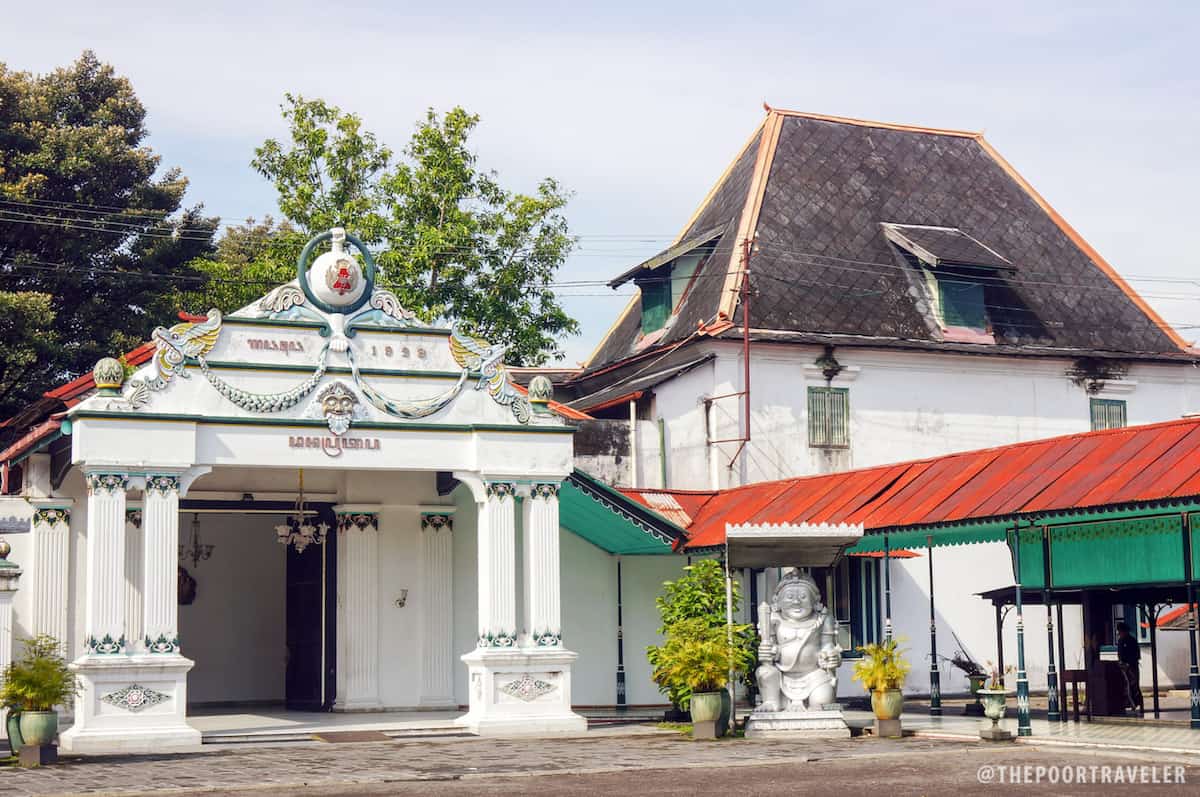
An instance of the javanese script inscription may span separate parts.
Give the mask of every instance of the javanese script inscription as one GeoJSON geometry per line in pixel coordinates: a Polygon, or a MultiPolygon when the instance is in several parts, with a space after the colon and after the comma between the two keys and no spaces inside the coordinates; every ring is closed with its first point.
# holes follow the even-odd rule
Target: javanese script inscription
{"type": "Polygon", "coordinates": [[[321,449],[328,457],[340,457],[345,449],[377,451],[380,449],[380,440],[376,438],[363,438],[343,436],[316,436],[294,435],[289,437],[289,447],[295,449],[321,449]]]}
{"type": "Polygon", "coordinates": [[[252,338],[247,340],[250,349],[258,351],[280,351],[286,354],[293,352],[305,352],[302,341],[293,339],[256,339],[252,338]]]}

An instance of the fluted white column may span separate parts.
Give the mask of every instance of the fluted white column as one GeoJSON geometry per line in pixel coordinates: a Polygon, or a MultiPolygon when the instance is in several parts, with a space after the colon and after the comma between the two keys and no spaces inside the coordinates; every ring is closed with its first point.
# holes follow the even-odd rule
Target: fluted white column
{"type": "Polygon", "coordinates": [[[0,672],[4,672],[12,661],[13,623],[13,609],[12,605],[22,571],[18,565],[7,560],[12,547],[0,537],[0,672]]]}
{"type": "Polygon", "coordinates": [[[132,649],[136,648],[136,644],[143,639],[143,614],[144,610],[143,597],[144,546],[143,541],[143,508],[138,505],[127,505],[126,512],[125,546],[126,614],[127,635],[132,649]]]}
{"type": "Polygon", "coordinates": [[[558,483],[539,483],[532,486],[529,499],[524,502],[524,592],[525,626],[529,645],[535,647],[561,647],[561,632],[558,483]]]}
{"type": "Polygon", "coordinates": [[[378,555],[379,521],[378,508],[335,506],[337,516],[338,619],[337,626],[338,645],[336,707],[342,711],[381,708],[379,672],[379,572],[378,555]]]}
{"type": "Polygon", "coordinates": [[[157,654],[179,654],[178,620],[179,475],[149,473],[147,477],[143,513],[143,584],[142,597],[143,605],[142,642],[147,653],[157,654]]]}
{"type": "Polygon", "coordinates": [[[85,609],[85,654],[116,654],[126,651],[125,620],[125,557],[126,493],[129,478],[124,474],[90,471],[85,474],[88,492],[85,609]]]}
{"type": "Polygon", "coordinates": [[[451,706],[455,704],[453,682],[454,665],[453,654],[453,506],[421,512],[421,560],[422,584],[420,596],[423,658],[420,704],[424,706],[451,706]]]}
{"type": "Polygon", "coordinates": [[[70,555],[70,522],[72,501],[68,499],[34,499],[34,511],[32,526],[33,543],[32,586],[33,591],[32,612],[32,630],[34,634],[48,634],[60,642],[64,656],[68,656],[71,649],[68,626],[68,586],[70,555]]]}
{"type": "Polygon", "coordinates": [[[515,578],[515,485],[507,482],[489,482],[486,486],[486,498],[479,513],[478,532],[478,633],[477,648],[512,648],[516,643],[515,578]]]}

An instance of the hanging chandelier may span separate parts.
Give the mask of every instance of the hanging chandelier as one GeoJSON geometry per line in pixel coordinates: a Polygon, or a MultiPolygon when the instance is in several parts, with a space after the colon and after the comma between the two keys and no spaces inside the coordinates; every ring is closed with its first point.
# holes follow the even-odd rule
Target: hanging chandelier
{"type": "Polygon", "coordinates": [[[190,559],[194,570],[200,561],[207,560],[211,557],[214,548],[214,544],[204,544],[200,543],[198,513],[194,512],[191,526],[190,543],[179,547],[179,555],[181,560],[185,561],[190,559]]]}
{"type": "Polygon", "coordinates": [[[321,522],[314,524],[309,522],[310,511],[305,509],[303,473],[303,469],[299,469],[299,484],[297,500],[292,515],[287,518],[284,523],[274,527],[280,544],[293,546],[297,553],[301,553],[311,544],[322,545],[330,528],[327,523],[321,522]]]}

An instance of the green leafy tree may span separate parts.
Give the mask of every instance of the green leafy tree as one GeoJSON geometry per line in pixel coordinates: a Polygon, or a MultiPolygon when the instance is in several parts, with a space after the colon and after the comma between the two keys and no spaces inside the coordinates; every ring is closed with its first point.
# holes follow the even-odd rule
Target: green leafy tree
{"type": "Polygon", "coordinates": [[[0,292],[0,349],[0,396],[13,395],[22,389],[22,381],[37,364],[53,352],[57,343],[57,336],[53,326],[54,315],[51,296],[43,293],[29,292],[0,292]]]}
{"type": "Polygon", "coordinates": [[[0,293],[47,295],[57,337],[24,344],[23,364],[0,380],[0,416],[5,416],[61,381],[89,370],[100,357],[119,354],[145,340],[155,325],[168,321],[180,305],[180,287],[204,278],[187,263],[210,251],[217,220],[203,216],[201,207],[180,210],[187,182],[177,168],[160,171],[160,157],[146,145],[145,109],[129,81],[88,51],[71,65],[41,76],[13,70],[0,63],[0,293]]]}
{"type": "Polygon", "coordinates": [[[214,257],[195,260],[193,265],[205,274],[205,281],[185,291],[184,306],[195,313],[202,313],[213,306],[229,313],[250,303],[276,286],[294,279],[296,258],[307,237],[286,221],[278,223],[268,215],[260,222],[251,218],[240,224],[226,226],[217,244],[214,257]]]}
{"type": "MultiPolygon", "coordinates": [[[[562,355],[557,340],[578,331],[578,324],[563,311],[551,289],[554,276],[575,244],[561,212],[569,198],[554,180],[544,179],[532,196],[503,189],[494,173],[481,170],[467,140],[480,119],[458,107],[441,116],[431,110],[418,126],[399,160],[363,126],[360,118],[325,103],[288,94],[282,111],[291,131],[287,143],[271,139],[258,148],[252,166],[275,184],[282,214],[303,236],[277,246],[261,264],[270,261],[281,282],[289,279],[304,238],[340,225],[375,247],[382,271],[381,284],[395,291],[405,305],[428,321],[439,318],[468,320],[478,334],[509,347],[508,362],[535,366],[562,355]]],[[[247,304],[264,291],[248,281],[241,290],[224,297],[226,311],[247,304]]],[[[217,280],[240,272],[236,267],[200,263],[196,265],[217,280]]]]}

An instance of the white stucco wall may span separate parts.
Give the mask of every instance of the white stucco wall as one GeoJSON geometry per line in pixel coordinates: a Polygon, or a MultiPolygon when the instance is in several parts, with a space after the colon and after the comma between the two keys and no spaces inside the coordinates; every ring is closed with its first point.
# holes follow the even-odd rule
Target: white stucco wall
{"type": "MultiPolygon", "coordinates": [[[[835,356],[846,370],[832,384],[849,390],[851,448],[844,452],[810,451],[807,445],[807,387],[826,384],[811,364],[822,354],[822,347],[754,344],[751,356],[751,439],[732,470],[726,466],[738,444],[719,444],[715,467],[706,439],[703,397],[737,392],[744,385],[741,343],[710,342],[703,348],[718,355],[712,362],[655,388],[654,416],[667,422],[668,486],[681,489],[706,489],[901,461],[1090,430],[1089,393],[1066,376],[1071,359],[992,357],[952,354],[836,348],[835,356]]],[[[1002,544],[941,548],[934,552],[940,655],[954,653],[953,631],[978,661],[995,660],[994,614],[991,605],[973,596],[979,591],[1012,584],[1011,562],[1002,544]]],[[[1176,419],[1200,408],[1200,374],[1188,365],[1133,364],[1120,382],[1109,384],[1097,397],[1125,400],[1129,425],[1176,419]]],[[[893,561],[892,582],[893,622],[897,634],[906,637],[914,667],[909,691],[928,692],[929,640],[927,561],[923,558],[893,561]]],[[[1034,606],[1026,612],[1027,667],[1032,689],[1046,688],[1045,610],[1034,606]]],[[[1162,684],[1185,684],[1187,672],[1186,634],[1163,634],[1159,638],[1159,675],[1162,684]]],[[[718,439],[740,435],[741,396],[715,401],[718,439]]],[[[1067,663],[1074,668],[1082,658],[1079,608],[1065,608],[1067,663]]],[[[941,680],[945,692],[965,691],[966,679],[943,662],[941,680]]],[[[1016,662],[1015,612],[1005,622],[1005,663],[1016,662]]],[[[839,695],[859,694],[847,663],[839,674],[839,695]]],[[[1142,679],[1150,684],[1149,649],[1143,649],[1142,679]]]]}
{"type": "MultiPolygon", "coordinates": [[[[952,354],[837,348],[834,355],[846,369],[832,384],[849,389],[851,450],[826,466],[822,452],[807,450],[807,387],[825,385],[824,378],[810,367],[823,351],[820,347],[755,344],[751,356],[751,440],[733,470],[726,467],[738,444],[722,444],[717,475],[722,486],[894,462],[1090,430],[1089,394],[1066,376],[1071,359],[996,357],[952,354]]],[[[654,418],[666,418],[669,487],[697,490],[712,487],[702,398],[742,390],[741,344],[710,342],[704,348],[717,354],[716,360],[655,388],[654,418]]],[[[1133,364],[1122,381],[1096,395],[1126,400],[1130,425],[1174,419],[1200,408],[1200,374],[1188,365],[1133,364]]],[[[717,437],[736,438],[740,433],[741,397],[716,400],[717,437]]]]}

